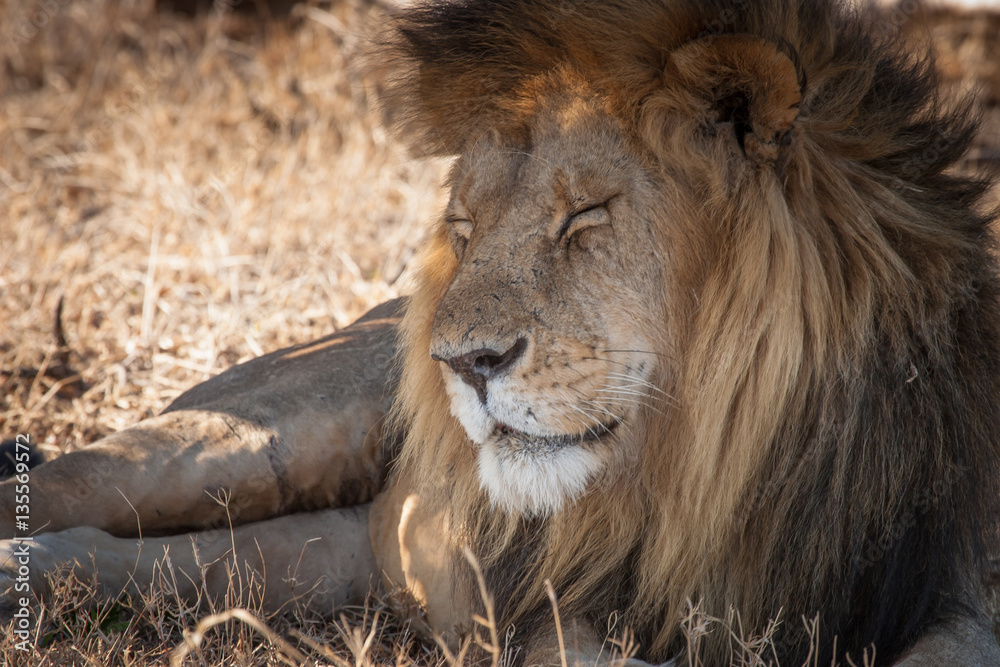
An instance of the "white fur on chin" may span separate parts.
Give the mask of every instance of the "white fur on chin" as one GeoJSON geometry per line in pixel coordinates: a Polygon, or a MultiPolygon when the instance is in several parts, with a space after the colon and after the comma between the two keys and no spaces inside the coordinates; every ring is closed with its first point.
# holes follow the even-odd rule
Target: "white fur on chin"
{"type": "Polygon", "coordinates": [[[479,447],[478,466],[480,483],[490,496],[492,502],[506,512],[522,514],[528,516],[543,516],[559,512],[565,504],[572,503],[584,492],[589,482],[602,465],[601,457],[596,453],[575,445],[567,445],[555,450],[539,453],[510,455],[505,453],[502,444],[490,442],[479,447]]]}
{"type": "Polygon", "coordinates": [[[486,490],[493,504],[506,512],[532,516],[543,516],[559,512],[565,505],[574,501],[585,491],[587,485],[602,465],[602,459],[597,453],[575,445],[568,445],[555,449],[543,449],[528,452],[521,448],[506,449],[502,441],[498,442],[495,434],[498,424],[483,405],[474,389],[453,373],[445,372],[446,388],[449,395],[451,413],[461,424],[472,442],[479,446],[478,471],[481,487],[486,490]]]}

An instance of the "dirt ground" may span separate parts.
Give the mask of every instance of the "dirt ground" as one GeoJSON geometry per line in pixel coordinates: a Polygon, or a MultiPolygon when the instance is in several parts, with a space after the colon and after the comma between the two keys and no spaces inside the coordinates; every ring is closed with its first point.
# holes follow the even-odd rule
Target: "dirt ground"
{"type": "MultiPolygon", "coordinates": [[[[27,434],[51,456],[74,450],[159,411],[185,389],[246,358],[330,333],[386,299],[406,292],[407,269],[425,225],[443,205],[440,187],[447,164],[412,159],[387,136],[373,99],[379,83],[361,70],[364,31],[388,9],[377,0],[313,0],[268,20],[259,13],[269,4],[224,0],[192,17],[158,9],[152,0],[0,0],[0,437],[27,434]]],[[[906,2],[886,10],[886,25],[931,46],[948,88],[975,92],[985,120],[979,142],[961,169],[1000,174],[1000,12],[928,10],[906,2]]],[[[47,648],[24,655],[0,643],[7,664],[162,664],[183,629],[198,620],[194,611],[142,606],[108,607],[98,615],[69,603],[72,613],[60,622],[54,607],[41,637],[47,648]]],[[[206,664],[279,664],[284,653],[246,629],[231,629],[203,659],[206,664]]],[[[326,621],[300,619],[299,630],[337,648],[332,657],[312,652],[322,664],[355,664],[365,637],[326,621]]],[[[388,628],[382,655],[371,649],[360,660],[438,662],[443,657],[411,646],[405,632],[388,628]]]]}

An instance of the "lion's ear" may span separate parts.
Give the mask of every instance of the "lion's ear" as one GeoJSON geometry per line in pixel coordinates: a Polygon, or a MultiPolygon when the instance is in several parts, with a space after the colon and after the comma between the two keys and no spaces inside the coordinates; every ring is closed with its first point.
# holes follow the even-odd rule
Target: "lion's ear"
{"type": "Polygon", "coordinates": [[[803,85],[794,62],[778,44],[750,35],[735,34],[706,36],[685,43],[671,53],[664,73],[665,93],[675,111],[693,114],[702,122],[731,131],[735,141],[744,155],[758,163],[775,164],[790,141],[792,127],[797,117],[803,85]]]}

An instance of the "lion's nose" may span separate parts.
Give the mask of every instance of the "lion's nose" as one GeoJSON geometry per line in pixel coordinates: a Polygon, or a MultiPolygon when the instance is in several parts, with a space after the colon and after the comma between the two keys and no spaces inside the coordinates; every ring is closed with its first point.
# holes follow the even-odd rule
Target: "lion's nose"
{"type": "Polygon", "coordinates": [[[525,338],[518,338],[512,346],[505,351],[499,351],[489,348],[482,348],[468,353],[446,358],[436,354],[431,355],[433,359],[447,363],[452,370],[461,377],[464,382],[475,389],[481,401],[485,404],[487,382],[493,378],[508,372],[511,368],[524,353],[527,346],[525,338]]]}

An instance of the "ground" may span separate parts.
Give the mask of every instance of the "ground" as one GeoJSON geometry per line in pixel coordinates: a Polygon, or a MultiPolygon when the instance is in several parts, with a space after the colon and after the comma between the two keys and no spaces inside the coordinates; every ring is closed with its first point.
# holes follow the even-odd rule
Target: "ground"
{"type": "MultiPolygon", "coordinates": [[[[267,4],[220,0],[194,17],[170,13],[150,0],[34,0],[0,3],[0,347],[0,436],[28,435],[52,457],[73,450],[159,411],[182,391],[236,363],[274,349],[327,334],[384,300],[405,292],[409,264],[424,227],[443,203],[440,187],[447,164],[413,159],[390,138],[383,123],[393,110],[377,108],[380,71],[363,69],[364,35],[390,7],[373,0],[314,0],[268,20],[259,15],[267,4]]],[[[164,665],[170,652],[209,610],[153,598],[84,608],[85,594],[66,594],[47,607],[35,625],[40,648],[19,652],[9,632],[0,638],[3,664],[164,665]]],[[[927,10],[906,2],[886,9],[885,31],[901,31],[934,47],[936,62],[950,89],[976,91],[987,123],[964,169],[1000,173],[1000,13],[927,10]]],[[[264,619],[275,633],[321,664],[442,662],[445,656],[413,644],[405,629],[372,620],[379,601],[338,623],[312,618],[264,619]]],[[[262,665],[301,661],[243,621],[230,620],[208,632],[203,657],[188,657],[188,664],[262,665]]]]}

